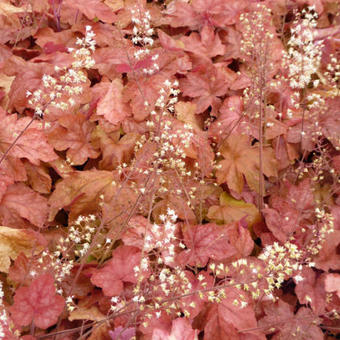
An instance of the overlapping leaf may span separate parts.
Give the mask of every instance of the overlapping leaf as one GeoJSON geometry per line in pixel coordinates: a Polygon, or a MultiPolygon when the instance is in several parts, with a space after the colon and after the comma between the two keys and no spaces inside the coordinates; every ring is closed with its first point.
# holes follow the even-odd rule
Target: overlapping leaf
{"type": "Polygon", "coordinates": [[[137,276],[134,270],[134,266],[139,266],[141,259],[141,253],[139,249],[134,247],[126,246],[122,246],[113,251],[113,258],[107,262],[105,266],[94,273],[91,278],[91,282],[97,286],[102,288],[105,295],[108,296],[114,296],[119,295],[123,290],[124,282],[135,283],[137,282],[137,276]]]}
{"type": "MultiPolygon", "coordinates": [[[[259,146],[257,145],[252,146],[249,141],[249,138],[245,135],[240,135],[232,134],[226,140],[220,148],[220,152],[224,159],[218,163],[220,167],[216,172],[216,175],[218,183],[222,183],[226,182],[229,188],[239,193],[241,193],[244,187],[245,181],[252,190],[259,192],[260,163],[259,154],[259,146]]],[[[263,174],[269,177],[277,175],[276,162],[273,150],[269,147],[264,147],[263,152],[263,174]]]]}
{"type": "MultiPolygon", "coordinates": [[[[47,139],[42,130],[38,126],[38,122],[33,122],[11,149],[8,154],[20,158],[26,158],[34,164],[39,165],[39,160],[46,162],[55,160],[57,156],[54,152],[52,146],[48,144],[47,139]]],[[[0,120],[0,152],[4,154],[14,141],[18,135],[22,133],[29,123],[32,120],[28,117],[18,119],[16,115],[8,115],[0,120]]]]}
{"type": "Polygon", "coordinates": [[[14,299],[14,303],[10,310],[13,319],[16,324],[20,326],[28,326],[32,321],[38,328],[46,329],[56,323],[60,314],[63,310],[65,303],[63,298],[55,292],[54,281],[53,277],[49,274],[45,274],[36,278],[29,287],[22,287],[17,290],[14,299]]]}

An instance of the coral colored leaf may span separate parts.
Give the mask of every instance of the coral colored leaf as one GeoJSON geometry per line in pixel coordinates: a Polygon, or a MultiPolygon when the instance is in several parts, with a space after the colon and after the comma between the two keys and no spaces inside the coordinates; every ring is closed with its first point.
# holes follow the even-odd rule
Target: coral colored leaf
{"type": "Polygon", "coordinates": [[[123,121],[127,116],[129,111],[126,105],[123,101],[122,93],[123,89],[123,85],[121,80],[116,79],[109,83],[104,83],[100,85],[107,91],[99,101],[97,105],[97,114],[102,115],[111,123],[116,125],[123,121]]]}
{"type": "Polygon", "coordinates": [[[183,42],[179,40],[176,40],[162,31],[161,30],[157,30],[159,40],[163,48],[170,51],[179,51],[183,50],[184,46],[183,42]]]}
{"type": "Polygon", "coordinates": [[[100,201],[100,194],[111,196],[116,187],[115,176],[111,171],[101,171],[94,169],[90,170],[73,172],[67,177],[56,184],[56,188],[49,199],[50,209],[49,219],[52,220],[60,209],[68,206],[73,214],[77,215],[85,211],[92,212],[97,208],[100,201]]]}
{"type": "Polygon", "coordinates": [[[298,280],[294,277],[293,277],[296,282],[295,292],[298,298],[301,305],[306,304],[310,305],[315,314],[320,315],[325,312],[326,300],[325,283],[325,279],[324,275],[317,277],[316,273],[311,268],[305,267],[299,274],[298,280]]]}
{"type": "Polygon", "coordinates": [[[13,64],[12,69],[11,76],[13,73],[16,77],[11,85],[11,89],[9,95],[10,100],[8,107],[8,111],[16,111],[22,114],[28,103],[28,99],[26,94],[27,90],[32,92],[41,86],[43,74],[52,72],[53,67],[44,63],[40,63],[40,64],[24,62],[21,58],[14,61],[14,66],[13,64]],[[21,68],[25,68],[25,72],[20,72],[21,68]]]}
{"type": "Polygon", "coordinates": [[[190,226],[183,226],[184,242],[188,249],[181,252],[178,256],[178,261],[192,265],[203,267],[207,264],[209,258],[219,260],[229,257],[235,254],[235,250],[231,244],[226,231],[226,226],[220,226],[213,223],[190,226]]]}
{"type": "Polygon", "coordinates": [[[26,173],[23,161],[18,158],[10,156],[7,156],[0,165],[0,175],[1,173],[0,182],[0,201],[8,186],[16,181],[27,181],[27,173],[26,173]]]}
{"type": "Polygon", "coordinates": [[[36,278],[29,287],[22,287],[17,290],[14,299],[14,304],[11,306],[10,311],[15,324],[19,326],[28,326],[33,321],[36,326],[42,329],[46,329],[56,323],[60,314],[63,310],[65,305],[64,300],[61,296],[56,294],[53,277],[49,274],[44,274],[36,278]]]}
{"type": "Polygon", "coordinates": [[[9,228],[4,226],[0,226],[0,272],[4,272],[8,273],[10,265],[11,259],[15,260],[20,253],[23,253],[27,255],[32,255],[32,249],[37,246],[37,242],[34,236],[26,231],[25,230],[9,228]]]}
{"type": "Polygon", "coordinates": [[[242,36],[240,32],[231,26],[227,27],[226,27],[221,35],[221,38],[226,47],[226,51],[224,55],[225,59],[231,59],[233,58],[236,59],[242,56],[240,40],[242,36]]]}
{"type": "Polygon", "coordinates": [[[140,265],[141,253],[139,249],[134,247],[126,246],[122,246],[114,250],[112,259],[108,261],[104,267],[96,271],[91,278],[91,282],[95,285],[102,288],[105,295],[108,296],[112,296],[119,295],[123,290],[124,286],[124,282],[135,283],[137,282],[137,277],[135,276],[134,267],[140,265]]]}
{"type": "Polygon", "coordinates": [[[39,166],[34,165],[29,162],[25,162],[24,164],[28,179],[28,184],[36,191],[42,194],[49,194],[51,190],[52,184],[52,180],[48,172],[48,168],[41,165],[39,166]]]}
{"type": "Polygon", "coordinates": [[[191,325],[188,319],[181,318],[177,318],[172,321],[172,326],[170,332],[167,331],[163,329],[159,329],[155,328],[152,334],[152,340],[175,340],[173,339],[180,340],[198,340],[198,335],[199,331],[197,330],[192,329],[191,325]]]}
{"type": "MultiPolygon", "coordinates": [[[[90,340],[110,340],[109,333],[111,328],[108,324],[101,322],[103,323],[98,323],[97,327],[94,327],[91,331],[91,333],[87,339],[90,340]]],[[[68,339],[64,339],[67,340],[72,340],[70,336],[68,339]]],[[[128,339],[126,340],[131,340],[129,339],[128,339]]]]}
{"type": "MultiPolygon", "coordinates": [[[[46,162],[56,160],[57,156],[54,152],[52,146],[49,145],[45,136],[42,130],[38,128],[38,122],[33,122],[27,130],[23,134],[11,149],[9,155],[21,158],[26,158],[34,164],[39,165],[39,160],[46,162]]],[[[9,147],[20,133],[26,128],[31,119],[31,118],[26,117],[18,119],[15,114],[6,116],[0,120],[0,152],[2,153],[6,152],[9,147]]]]}
{"type": "Polygon", "coordinates": [[[118,64],[116,67],[116,71],[120,73],[128,73],[134,70],[133,69],[129,64],[125,64],[125,63],[123,64],[118,64]]]}
{"type": "Polygon", "coordinates": [[[340,299],[340,274],[327,274],[327,276],[325,280],[325,290],[328,292],[335,292],[340,299]]]}
{"type": "Polygon", "coordinates": [[[279,302],[267,304],[264,309],[266,316],[259,320],[259,327],[263,328],[266,334],[270,334],[275,333],[277,339],[290,339],[294,333],[294,338],[304,340],[304,339],[319,340],[324,339],[322,331],[316,326],[319,322],[318,318],[313,313],[311,310],[303,307],[295,314],[293,312],[293,306],[281,300],[277,301],[279,302]]]}
{"type": "Polygon", "coordinates": [[[23,254],[25,253],[20,253],[15,260],[13,264],[10,268],[8,274],[8,278],[13,282],[21,284],[28,284],[30,280],[30,276],[28,274],[31,266],[30,259],[23,254]]]}
{"type": "Polygon", "coordinates": [[[70,30],[64,30],[60,32],[55,32],[52,28],[48,27],[44,27],[39,30],[35,35],[37,45],[44,49],[45,53],[52,53],[56,51],[56,50],[63,51],[63,48],[66,52],[66,47],[73,38],[72,31],[70,30]]]}
{"type": "Polygon", "coordinates": [[[13,75],[13,77],[9,77],[3,74],[1,74],[0,77],[0,88],[3,88],[6,95],[7,94],[8,94],[10,90],[12,83],[15,78],[13,75]]]}
{"type": "MultiPolygon", "coordinates": [[[[235,300],[240,300],[240,294],[238,289],[232,288],[228,288],[225,290],[226,298],[218,306],[218,311],[221,316],[225,322],[230,324],[234,327],[239,331],[243,333],[247,334],[246,329],[253,328],[257,326],[257,324],[253,307],[249,304],[243,308],[239,305],[235,306],[235,300]]],[[[259,336],[259,339],[264,338],[264,336],[259,336]]],[[[255,334],[257,333],[255,330],[255,334]]]]}
{"type": "Polygon", "coordinates": [[[284,242],[288,239],[289,235],[291,235],[295,230],[299,228],[299,224],[295,223],[297,218],[296,214],[293,219],[291,214],[288,218],[287,210],[285,213],[285,217],[280,214],[276,209],[266,208],[261,210],[263,214],[268,228],[279,241],[284,242]]]}
{"type": "Polygon", "coordinates": [[[235,327],[234,327],[221,316],[218,310],[217,305],[213,305],[210,309],[206,317],[207,321],[204,330],[204,340],[216,340],[233,339],[240,340],[239,335],[235,327]]]}
{"type": "Polygon", "coordinates": [[[116,17],[111,8],[100,0],[63,0],[63,6],[68,6],[73,9],[78,10],[91,20],[96,18],[103,21],[107,23],[113,23],[116,17]]]}
{"type": "MultiPolygon", "coordinates": [[[[259,192],[259,149],[258,145],[251,146],[249,139],[246,135],[241,135],[231,134],[220,148],[220,152],[225,159],[219,162],[220,167],[216,172],[217,180],[219,184],[226,182],[229,188],[239,193],[242,192],[244,185],[244,176],[249,187],[254,191],[259,192]]],[[[277,162],[276,162],[273,150],[269,147],[264,147],[263,152],[263,173],[267,176],[277,176],[277,162]]]]}
{"type": "MultiPolygon", "coordinates": [[[[22,340],[37,340],[37,338],[33,336],[29,335],[24,335],[24,336],[19,339],[22,340]]],[[[17,338],[14,339],[17,340],[17,338]]],[[[12,339],[7,339],[10,340],[12,339]]]]}
{"type": "Polygon", "coordinates": [[[338,150],[340,147],[340,138],[339,140],[340,132],[340,113],[338,108],[340,104],[339,90],[338,94],[333,96],[334,98],[328,100],[327,102],[329,108],[325,114],[320,117],[320,123],[324,135],[334,146],[338,150]]]}
{"type": "Polygon", "coordinates": [[[270,198],[270,202],[271,208],[266,208],[262,210],[266,221],[267,226],[276,238],[282,242],[285,242],[299,227],[300,223],[310,218],[313,211],[314,203],[314,199],[310,181],[307,179],[297,185],[293,185],[286,181],[285,183],[283,192],[277,194],[273,194],[270,198]]]}
{"type": "Polygon", "coordinates": [[[219,97],[225,95],[232,82],[236,79],[236,74],[229,69],[215,66],[209,63],[206,67],[198,72],[191,72],[180,82],[180,87],[184,95],[195,98],[193,102],[197,105],[197,113],[203,113],[210,105],[212,108],[211,114],[216,115],[221,105],[221,100],[219,97]]]}
{"type": "Polygon", "coordinates": [[[315,258],[316,268],[326,271],[330,269],[339,270],[340,268],[340,255],[337,251],[340,243],[340,230],[334,230],[334,232],[327,234],[317,257],[315,258]]]}
{"type": "Polygon", "coordinates": [[[163,199],[155,204],[153,211],[153,216],[157,223],[160,222],[159,217],[161,214],[165,214],[168,208],[170,208],[176,211],[176,213],[180,219],[184,220],[189,223],[193,223],[197,220],[193,211],[187,204],[186,198],[171,194],[167,193],[162,195],[163,199]]]}
{"type": "Polygon", "coordinates": [[[48,54],[54,53],[54,52],[58,51],[63,52],[67,52],[67,48],[62,44],[55,44],[52,42],[47,42],[44,46],[43,48],[45,53],[48,54]]]}
{"type": "Polygon", "coordinates": [[[108,170],[113,170],[120,164],[124,163],[128,163],[131,159],[133,155],[134,148],[139,137],[138,133],[128,133],[123,136],[119,139],[119,135],[115,139],[109,137],[102,127],[98,125],[92,134],[92,140],[94,146],[98,146],[102,151],[102,159],[99,163],[101,169],[108,170]]]}
{"type": "Polygon", "coordinates": [[[56,150],[60,151],[68,149],[66,154],[69,161],[74,165],[80,165],[86,162],[88,158],[95,158],[99,156],[99,152],[94,149],[90,142],[91,137],[91,133],[94,127],[94,123],[89,122],[86,118],[84,114],[78,113],[76,114],[70,114],[62,116],[58,121],[59,125],[55,126],[48,135],[48,139],[51,145],[53,145],[56,150]]]}
{"type": "Polygon", "coordinates": [[[199,14],[195,12],[191,5],[185,2],[177,0],[170,3],[165,13],[169,16],[169,22],[172,27],[179,27],[184,26],[197,27],[200,22],[200,18],[199,14]]]}
{"type": "Polygon", "coordinates": [[[152,78],[141,78],[138,82],[131,80],[126,86],[123,93],[124,99],[126,102],[130,101],[130,105],[132,109],[133,115],[135,120],[139,121],[143,121],[150,113],[151,107],[156,101],[159,96],[159,82],[152,78]],[[144,105],[146,100],[150,105],[147,107],[144,105]],[[138,89],[143,88],[142,92],[138,89]]]}
{"type": "Polygon", "coordinates": [[[184,50],[192,53],[204,59],[208,58],[209,60],[214,57],[218,55],[223,55],[225,52],[225,47],[222,43],[220,39],[218,34],[215,34],[213,29],[210,25],[205,25],[202,30],[200,34],[194,32],[188,37],[184,36],[181,40],[184,46],[184,50]]]}
{"type": "Polygon", "coordinates": [[[219,110],[219,114],[217,119],[209,127],[209,136],[213,138],[216,141],[221,141],[233,132],[237,131],[239,132],[239,128],[242,116],[243,105],[240,96],[232,96],[227,98],[226,98],[219,110]]]}
{"type": "Polygon", "coordinates": [[[196,114],[196,105],[190,102],[187,102],[179,101],[175,106],[176,115],[177,119],[192,126],[194,129],[201,130],[201,128],[198,117],[196,114]]]}
{"type": "Polygon", "coordinates": [[[254,247],[254,242],[252,238],[249,230],[242,225],[241,221],[237,223],[233,223],[229,225],[227,230],[227,234],[232,245],[234,249],[234,253],[233,258],[242,258],[247,256],[251,254],[254,247]]]}
{"type": "MultiPolygon", "coordinates": [[[[189,102],[178,102],[175,107],[177,119],[189,125],[193,128],[193,133],[190,139],[191,142],[189,147],[186,147],[184,151],[188,157],[192,158],[197,160],[200,167],[201,173],[205,176],[209,176],[212,171],[212,167],[215,155],[211,147],[207,132],[202,130],[200,121],[198,115],[196,115],[196,105],[189,102]],[[200,151],[205,150],[204,153],[200,151]]],[[[178,121],[175,121],[173,125],[174,130],[178,133],[186,129],[183,129],[183,126],[179,126],[178,121]]]]}
{"type": "Polygon", "coordinates": [[[209,24],[218,27],[223,27],[227,25],[232,25],[236,22],[241,10],[248,4],[242,0],[235,1],[233,0],[194,0],[191,5],[180,0],[177,0],[170,3],[166,12],[169,16],[169,22],[172,27],[188,26],[193,29],[196,29],[205,24],[209,24]]]}
{"type": "Polygon", "coordinates": [[[47,219],[48,212],[47,199],[31,189],[23,183],[18,183],[9,186],[4,194],[0,203],[0,220],[2,224],[15,227],[27,225],[27,220],[34,225],[42,228],[47,219]]]}
{"type": "Polygon", "coordinates": [[[242,308],[240,305],[240,291],[234,288],[225,289],[226,298],[222,300],[219,304],[210,311],[207,316],[207,323],[204,329],[204,339],[209,340],[218,339],[216,340],[229,339],[241,339],[240,335],[242,334],[244,339],[265,340],[265,336],[258,331],[255,330],[251,331],[247,329],[252,329],[257,327],[257,323],[254,310],[251,305],[247,305],[242,308]]]}
{"type": "Polygon", "coordinates": [[[122,73],[129,73],[129,72],[138,70],[142,68],[149,68],[153,62],[152,60],[152,56],[149,56],[139,61],[135,64],[130,66],[129,64],[118,64],[116,67],[116,71],[122,73]]]}
{"type": "Polygon", "coordinates": [[[109,334],[112,340],[130,340],[134,338],[135,338],[136,333],[136,329],[132,327],[126,328],[122,328],[124,327],[120,326],[114,329],[116,330],[113,331],[109,331],[109,334]]]}

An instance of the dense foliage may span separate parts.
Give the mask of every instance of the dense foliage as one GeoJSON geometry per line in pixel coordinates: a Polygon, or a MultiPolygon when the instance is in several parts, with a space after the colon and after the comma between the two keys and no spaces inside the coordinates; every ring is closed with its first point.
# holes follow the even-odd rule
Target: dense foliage
{"type": "Polygon", "coordinates": [[[151,1],[138,0],[0,0],[0,339],[195,340],[331,339],[340,331],[340,99],[339,95],[340,55],[340,3],[335,0],[182,0],[151,1]]]}

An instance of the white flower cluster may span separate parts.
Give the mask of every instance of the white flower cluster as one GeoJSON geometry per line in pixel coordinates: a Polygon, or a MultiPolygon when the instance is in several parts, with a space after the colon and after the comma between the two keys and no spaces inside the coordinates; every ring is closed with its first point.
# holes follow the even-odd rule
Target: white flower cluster
{"type": "MultiPolygon", "coordinates": [[[[303,89],[311,82],[312,76],[319,69],[322,53],[322,49],[323,45],[322,41],[315,41],[313,31],[317,24],[317,20],[318,16],[316,12],[312,13],[315,7],[311,6],[306,9],[302,10],[302,14],[303,18],[301,18],[301,14],[298,14],[293,26],[291,29],[291,37],[288,42],[288,52],[285,59],[288,69],[288,74],[290,85],[293,89],[303,89]]],[[[315,86],[319,85],[317,81],[314,85],[315,86]]]]}
{"type": "Polygon", "coordinates": [[[339,95],[339,90],[337,85],[340,77],[340,63],[339,58],[337,58],[334,54],[330,54],[330,61],[326,68],[327,69],[325,73],[324,74],[326,77],[329,83],[334,87],[336,96],[337,95],[339,95]]]}
{"type": "Polygon", "coordinates": [[[251,12],[247,13],[242,13],[240,16],[240,23],[242,26],[242,39],[240,42],[240,51],[246,55],[263,62],[265,54],[268,59],[267,51],[268,45],[270,47],[271,41],[274,37],[274,34],[268,30],[268,26],[271,21],[271,10],[262,3],[258,3],[255,10],[251,12]]]}
{"type": "Polygon", "coordinates": [[[290,276],[294,274],[300,279],[299,273],[301,272],[303,265],[302,267],[301,261],[303,261],[303,252],[294,244],[288,241],[283,245],[279,245],[279,243],[275,242],[271,245],[266,246],[262,254],[260,254],[258,258],[263,261],[264,261],[266,274],[265,279],[267,283],[267,289],[264,289],[264,293],[271,299],[274,299],[273,294],[272,294],[274,290],[280,288],[285,279],[290,276]]]}
{"type": "Polygon", "coordinates": [[[66,110],[75,105],[75,101],[72,97],[80,94],[84,91],[82,86],[87,80],[86,72],[82,71],[83,68],[89,69],[94,66],[95,62],[92,57],[92,53],[95,49],[95,40],[93,39],[95,35],[90,26],[86,26],[86,33],[83,39],[77,38],[76,44],[80,46],[77,49],[71,48],[67,49],[73,56],[75,60],[70,69],[55,66],[56,75],[54,76],[44,74],[42,78],[43,90],[39,89],[33,92],[27,91],[25,96],[29,98],[28,103],[34,107],[35,115],[41,117],[49,111],[47,107],[51,106],[62,110],[66,110]]]}
{"type": "MultiPolygon", "coordinates": [[[[189,147],[193,136],[193,128],[188,124],[184,124],[182,128],[178,128],[174,132],[174,121],[175,105],[178,101],[178,95],[181,91],[177,88],[179,84],[177,80],[173,81],[166,80],[163,87],[159,90],[159,96],[155,104],[155,110],[150,111],[150,118],[146,123],[150,134],[149,138],[144,137],[136,143],[135,152],[142,148],[147,142],[151,142],[157,144],[157,149],[153,154],[154,157],[150,160],[153,166],[137,170],[141,173],[148,174],[155,171],[160,175],[165,171],[170,169],[178,171],[180,175],[187,176],[192,174],[186,170],[186,166],[184,159],[186,158],[185,149],[189,147]]],[[[143,104],[148,108],[149,104],[147,101],[143,104]]],[[[163,181],[161,176],[160,183],[163,181]]],[[[146,190],[142,188],[141,190],[146,190]]]]}
{"type": "Polygon", "coordinates": [[[63,252],[67,252],[73,248],[77,249],[72,249],[75,255],[76,256],[81,257],[85,256],[90,248],[91,241],[96,230],[95,226],[96,216],[92,214],[88,216],[79,215],[73,226],[70,226],[68,230],[68,234],[66,238],[62,240],[62,244],[57,246],[57,249],[63,252]]]}
{"type": "MultiPolygon", "coordinates": [[[[54,251],[46,250],[43,251],[38,259],[38,267],[36,268],[46,271],[53,271],[57,282],[60,283],[64,281],[66,277],[70,275],[77,259],[86,256],[88,253],[93,236],[96,230],[95,226],[96,216],[92,215],[85,216],[79,215],[74,224],[69,227],[65,238],[61,236],[56,245],[54,251]]],[[[31,272],[31,276],[34,277],[37,273],[31,272]]],[[[57,293],[62,294],[62,290],[60,288],[57,293]]]]}
{"type": "Polygon", "coordinates": [[[82,38],[77,38],[76,44],[81,47],[78,49],[69,49],[70,52],[73,52],[73,56],[75,57],[75,62],[71,65],[75,68],[84,68],[89,69],[93,67],[95,63],[94,59],[92,58],[92,54],[95,50],[96,41],[94,40],[95,34],[92,30],[92,26],[86,26],[86,30],[85,37],[81,39],[82,38]]]}
{"type": "Polygon", "coordinates": [[[133,35],[132,42],[137,45],[137,44],[141,44],[144,46],[153,46],[154,41],[152,37],[154,31],[150,25],[151,16],[149,11],[142,11],[139,7],[135,6],[135,8],[131,9],[132,18],[131,19],[134,25],[133,30],[133,35]]]}
{"type": "Polygon", "coordinates": [[[188,124],[184,124],[183,128],[174,130],[174,120],[172,115],[175,111],[174,105],[177,103],[178,99],[179,90],[177,89],[178,85],[178,81],[171,82],[167,79],[164,83],[165,86],[159,91],[160,95],[156,102],[155,106],[159,114],[155,111],[151,111],[151,120],[147,123],[149,127],[156,127],[150,137],[157,143],[158,148],[154,155],[159,168],[170,169],[174,169],[178,171],[180,175],[185,176],[187,175],[186,165],[184,160],[186,157],[185,149],[189,147],[194,136],[192,127],[188,124]]]}
{"type": "Polygon", "coordinates": [[[125,302],[123,299],[122,301],[120,296],[114,296],[111,298],[111,302],[110,311],[112,312],[116,312],[121,309],[125,306],[125,302]]]}
{"type": "MultiPolygon", "coordinates": [[[[151,54],[150,48],[154,45],[154,39],[152,38],[154,31],[150,24],[151,18],[150,12],[145,10],[141,10],[137,5],[131,11],[132,16],[131,20],[134,25],[133,30],[133,34],[132,41],[134,45],[138,45],[140,48],[134,52],[134,57],[136,61],[140,60],[151,54]]],[[[151,56],[152,65],[147,68],[143,68],[143,73],[151,75],[159,70],[159,65],[157,64],[158,54],[155,54],[151,56]]]]}
{"type": "Polygon", "coordinates": [[[71,312],[76,308],[73,298],[74,300],[74,296],[72,295],[73,296],[69,296],[65,299],[66,305],[66,307],[69,312],[71,312]]]}
{"type": "MultiPolygon", "coordinates": [[[[315,210],[315,215],[318,222],[312,227],[312,231],[313,237],[306,248],[310,255],[310,256],[314,256],[318,255],[325,241],[327,236],[334,231],[334,216],[330,213],[326,212],[324,208],[318,208],[318,206],[315,210]]],[[[308,261],[312,261],[311,257],[308,261]]]]}
{"type": "MultiPolygon", "coordinates": [[[[167,208],[167,215],[160,215],[160,218],[163,223],[162,227],[154,223],[152,227],[152,233],[156,234],[158,240],[155,244],[155,247],[161,249],[166,249],[167,254],[164,258],[166,263],[170,263],[174,261],[175,252],[175,248],[174,241],[176,238],[175,233],[176,227],[175,223],[178,217],[173,209],[167,208]]],[[[146,247],[148,244],[149,240],[145,239],[146,247]]],[[[164,261],[160,259],[158,260],[161,264],[164,261]]]]}
{"type": "Polygon", "coordinates": [[[174,293],[174,290],[181,290],[176,293],[184,292],[186,294],[190,292],[192,285],[189,281],[184,270],[179,267],[172,269],[166,267],[161,270],[158,277],[160,282],[160,287],[163,292],[168,297],[170,293],[174,293]]]}

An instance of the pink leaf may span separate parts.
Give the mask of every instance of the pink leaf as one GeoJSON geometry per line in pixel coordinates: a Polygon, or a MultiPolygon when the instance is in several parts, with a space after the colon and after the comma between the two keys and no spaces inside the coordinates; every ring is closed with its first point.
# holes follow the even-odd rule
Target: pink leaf
{"type": "MultiPolygon", "coordinates": [[[[52,146],[49,145],[45,136],[42,130],[38,128],[38,122],[33,122],[27,130],[23,134],[11,149],[9,155],[21,158],[26,158],[34,164],[39,165],[39,160],[46,162],[57,159],[57,156],[54,152],[52,146]]],[[[28,117],[17,119],[17,115],[13,114],[0,119],[0,153],[4,153],[14,141],[19,134],[23,131],[32,119],[28,117]]]]}
{"type": "Polygon", "coordinates": [[[120,79],[116,78],[110,83],[102,83],[101,86],[103,86],[106,92],[103,97],[101,97],[97,105],[97,114],[102,115],[111,123],[115,125],[121,123],[128,115],[128,109],[123,101],[123,85],[120,79]]]}
{"type": "Polygon", "coordinates": [[[174,339],[179,340],[197,340],[198,338],[198,332],[200,331],[192,329],[191,325],[188,319],[178,318],[174,320],[173,319],[172,325],[170,333],[163,329],[155,329],[152,334],[152,340],[170,340],[174,339]]]}
{"type": "Polygon", "coordinates": [[[31,189],[23,183],[17,183],[8,187],[0,203],[0,219],[2,223],[8,226],[18,227],[19,225],[23,226],[27,225],[27,220],[25,223],[24,219],[28,220],[31,223],[42,228],[47,219],[48,212],[47,199],[31,189]]]}
{"type": "Polygon", "coordinates": [[[40,328],[45,329],[55,324],[64,307],[64,300],[61,296],[56,294],[53,277],[49,274],[45,274],[36,278],[29,287],[22,287],[17,290],[14,299],[14,303],[10,310],[13,319],[16,324],[20,326],[28,326],[33,321],[36,326],[40,328]]]}
{"type": "Polygon", "coordinates": [[[112,259],[108,261],[104,267],[96,271],[94,275],[91,278],[91,282],[95,285],[102,288],[105,295],[108,296],[112,296],[119,295],[122,291],[124,286],[124,282],[137,283],[137,277],[136,277],[133,269],[135,266],[139,266],[141,258],[141,253],[139,249],[134,247],[126,246],[122,246],[114,250],[112,259]]]}
{"type": "Polygon", "coordinates": [[[325,290],[328,292],[336,292],[337,295],[340,299],[340,275],[338,274],[327,274],[327,276],[325,282],[325,290]]]}
{"type": "Polygon", "coordinates": [[[178,257],[178,260],[182,263],[204,267],[207,263],[209,259],[221,260],[235,254],[235,250],[231,244],[227,232],[227,226],[220,226],[213,223],[191,226],[185,226],[183,231],[184,237],[184,242],[188,249],[181,252],[178,257]]]}
{"type": "Polygon", "coordinates": [[[80,165],[86,162],[88,158],[95,158],[99,156],[99,152],[95,150],[91,144],[91,134],[94,127],[94,123],[89,122],[83,114],[79,113],[75,114],[68,114],[61,117],[58,122],[59,124],[52,129],[48,136],[49,142],[54,146],[56,150],[60,151],[68,149],[66,154],[68,158],[73,165],[80,165]]]}

